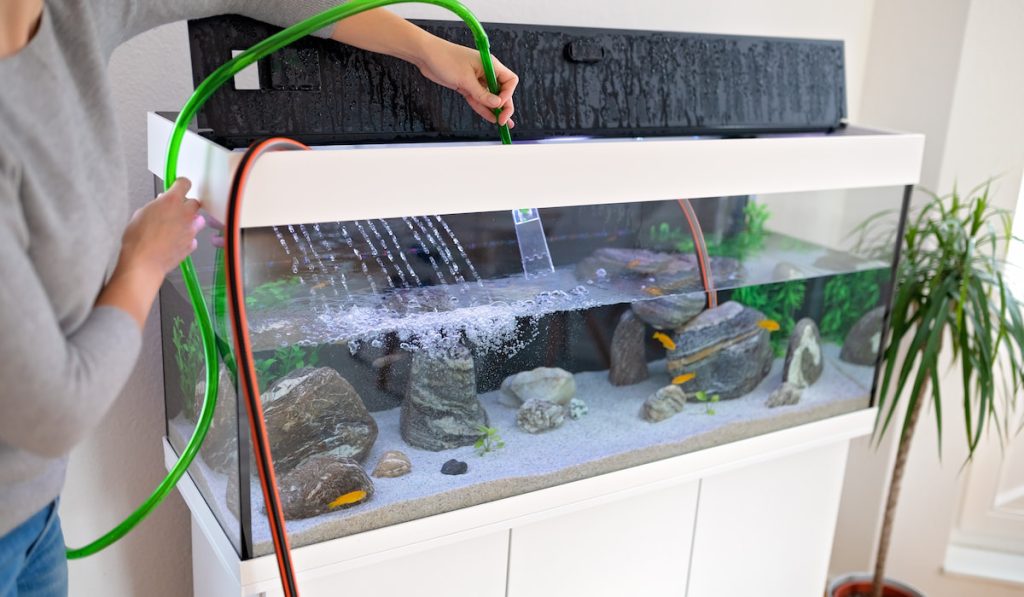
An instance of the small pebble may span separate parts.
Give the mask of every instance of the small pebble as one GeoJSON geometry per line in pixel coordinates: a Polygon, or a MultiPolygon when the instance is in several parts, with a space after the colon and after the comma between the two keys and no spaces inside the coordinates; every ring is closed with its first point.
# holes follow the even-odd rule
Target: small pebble
{"type": "Polygon", "coordinates": [[[468,463],[454,459],[451,459],[444,464],[441,469],[441,473],[448,475],[458,475],[465,474],[468,470],[468,463]]]}
{"type": "Polygon", "coordinates": [[[578,398],[574,398],[570,400],[568,407],[568,412],[570,419],[577,420],[590,412],[585,402],[578,398]]]}

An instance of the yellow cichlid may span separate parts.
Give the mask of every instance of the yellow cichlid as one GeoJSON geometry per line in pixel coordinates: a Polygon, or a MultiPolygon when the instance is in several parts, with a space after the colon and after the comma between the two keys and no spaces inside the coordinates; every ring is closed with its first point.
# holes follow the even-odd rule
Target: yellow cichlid
{"type": "Polygon", "coordinates": [[[647,287],[643,290],[649,295],[659,297],[664,295],[664,291],[657,287],[647,287]]]}
{"type": "Polygon", "coordinates": [[[672,379],[671,383],[675,385],[682,384],[695,378],[696,374],[692,372],[683,374],[677,376],[672,379]]]}
{"type": "Polygon", "coordinates": [[[328,504],[328,508],[333,509],[343,506],[357,503],[365,499],[367,495],[367,492],[362,490],[356,490],[344,494],[328,504]]]}
{"type": "Polygon", "coordinates": [[[626,267],[630,269],[634,269],[635,268],[642,262],[640,259],[634,259],[627,263],[626,267]]]}
{"type": "Polygon", "coordinates": [[[780,324],[776,321],[769,319],[765,319],[758,322],[757,325],[762,328],[770,332],[774,332],[780,330],[780,324]]]}
{"type": "Polygon", "coordinates": [[[666,350],[673,350],[677,347],[675,343],[669,336],[662,332],[655,332],[652,337],[656,340],[659,341],[666,350]]]}

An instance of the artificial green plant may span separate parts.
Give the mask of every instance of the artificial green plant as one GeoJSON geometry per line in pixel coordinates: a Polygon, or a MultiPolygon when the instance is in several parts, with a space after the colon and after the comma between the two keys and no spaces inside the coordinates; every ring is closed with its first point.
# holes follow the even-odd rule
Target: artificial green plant
{"type": "Polygon", "coordinates": [[[195,402],[196,386],[204,367],[204,359],[202,349],[202,344],[198,329],[194,322],[190,322],[186,333],[184,320],[178,316],[174,316],[172,326],[172,342],[175,347],[175,361],[178,371],[178,381],[182,400],[183,412],[187,418],[192,419],[195,415],[195,402]]]}

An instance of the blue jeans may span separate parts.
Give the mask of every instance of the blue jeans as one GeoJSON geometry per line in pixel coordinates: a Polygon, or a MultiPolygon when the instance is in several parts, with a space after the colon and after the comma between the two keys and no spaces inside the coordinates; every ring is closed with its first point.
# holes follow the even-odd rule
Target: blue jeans
{"type": "Polygon", "coordinates": [[[55,501],[19,526],[0,538],[0,597],[68,597],[67,560],[65,554],[65,547],[58,514],[58,502],[55,501]]]}

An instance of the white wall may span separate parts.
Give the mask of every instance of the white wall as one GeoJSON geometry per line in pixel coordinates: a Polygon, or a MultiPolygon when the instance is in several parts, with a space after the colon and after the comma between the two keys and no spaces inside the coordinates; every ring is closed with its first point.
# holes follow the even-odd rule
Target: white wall
{"type": "MultiPolygon", "coordinates": [[[[472,0],[468,2],[482,20],[513,22],[843,39],[846,43],[850,113],[857,119],[874,0],[779,0],[769,3],[758,0],[698,0],[617,2],[522,0],[514,3],[495,0],[472,0]]],[[[69,542],[76,545],[105,531],[146,497],[164,472],[159,440],[163,434],[162,375],[158,329],[151,318],[138,368],[113,412],[95,436],[75,451],[62,511],[69,542]]],[[[191,580],[188,513],[175,495],[148,521],[142,524],[129,538],[100,555],[71,565],[72,595],[175,597],[190,594],[191,580]]],[[[145,167],[145,110],[175,110],[184,102],[190,86],[185,29],[180,23],[142,35],[117,51],[113,60],[112,72],[130,173],[130,198],[138,206],[152,196],[152,183],[145,167]]],[[[446,16],[435,11],[405,10],[417,16],[446,16]]]]}
{"type": "MultiPolygon", "coordinates": [[[[910,0],[877,5],[862,106],[866,120],[889,126],[919,130],[928,135],[923,184],[947,193],[958,180],[963,191],[990,176],[1003,174],[993,191],[998,206],[1014,209],[1024,169],[1024,115],[1020,110],[1024,94],[1024,4],[1016,0],[910,0]]],[[[940,462],[933,411],[923,417],[911,452],[893,538],[889,575],[914,584],[931,597],[1022,595],[1024,589],[942,573],[943,558],[957,519],[962,488],[972,478],[959,470],[966,454],[959,405],[963,395],[958,377],[952,373],[943,377],[944,408],[944,444],[940,462]]],[[[863,445],[852,451],[833,560],[833,572],[867,569],[871,566],[882,490],[890,459],[888,449],[876,453],[863,445]]],[[[999,450],[980,450],[979,459],[1000,458],[999,450]]]]}

